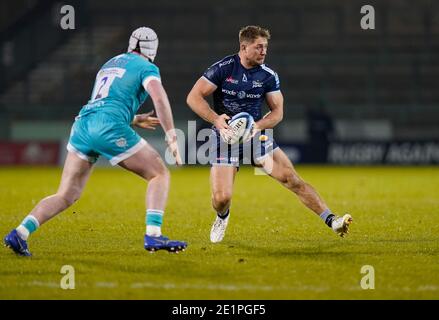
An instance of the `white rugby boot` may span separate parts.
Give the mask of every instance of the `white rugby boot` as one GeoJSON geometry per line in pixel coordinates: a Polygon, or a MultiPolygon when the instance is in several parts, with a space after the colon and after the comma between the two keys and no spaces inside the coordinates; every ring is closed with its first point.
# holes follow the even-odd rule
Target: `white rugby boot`
{"type": "Polygon", "coordinates": [[[333,218],[331,228],[332,226],[333,231],[342,237],[349,233],[349,227],[353,220],[351,216],[352,215],[346,214],[341,217],[335,217],[333,218]]]}
{"type": "Polygon", "coordinates": [[[210,238],[211,242],[216,243],[220,242],[223,240],[228,223],[230,217],[230,213],[228,213],[226,218],[220,218],[218,215],[211,229],[210,238]]]}

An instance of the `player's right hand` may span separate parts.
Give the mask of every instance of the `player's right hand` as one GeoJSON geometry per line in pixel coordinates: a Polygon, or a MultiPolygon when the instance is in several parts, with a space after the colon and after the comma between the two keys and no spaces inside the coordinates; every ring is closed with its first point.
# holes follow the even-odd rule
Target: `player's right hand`
{"type": "Polygon", "coordinates": [[[181,156],[179,151],[177,139],[177,135],[175,134],[175,130],[170,130],[170,131],[166,133],[166,139],[170,153],[172,154],[176,162],[176,166],[180,166],[183,164],[181,156]]]}
{"type": "Polygon", "coordinates": [[[155,130],[155,127],[160,124],[160,122],[158,118],[153,116],[154,112],[154,110],[147,113],[135,115],[134,120],[133,118],[132,125],[133,125],[140,128],[147,129],[155,130]]]}
{"type": "Polygon", "coordinates": [[[227,119],[228,121],[230,118],[229,116],[225,114],[220,114],[222,115],[217,116],[213,123],[216,128],[221,131],[222,130],[229,130],[230,128],[227,123],[227,119]]]}
{"type": "Polygon", "coordinates": [[[178,147],[177,141],[176,141],[168,144],[169,147],[172,154],[176,161],[176,165],[179,166],[183,165],[182,164],[182,161],[180,153],[178,147]]]}

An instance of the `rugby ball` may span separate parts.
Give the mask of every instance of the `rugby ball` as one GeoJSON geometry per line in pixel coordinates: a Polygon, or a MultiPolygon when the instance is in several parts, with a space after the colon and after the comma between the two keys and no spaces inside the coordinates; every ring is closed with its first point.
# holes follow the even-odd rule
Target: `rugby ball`
{"type": "Polygon", "coordinates": [[[228,144],[242,143],[251,137],[253,129],[254,123],[254,119],[249,113],[245,112],[241,112],[233,116],[228,122],[230,130],[224,130],[221,132],[221,136],[224,142],[228,144]]]}

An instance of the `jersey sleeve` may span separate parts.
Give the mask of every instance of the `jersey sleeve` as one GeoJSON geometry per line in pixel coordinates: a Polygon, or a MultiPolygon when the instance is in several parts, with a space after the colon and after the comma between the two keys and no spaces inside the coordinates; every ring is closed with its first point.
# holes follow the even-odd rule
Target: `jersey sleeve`
{"type": "Polygon", "coordinates": [[[151,63],[149,63],[143,67],[140,75],[142,84],[144,88],[147,88],[148,83],[152,80],[155,79],[161,82],[161,78],[159,68],[155,65],[151,63]]]}
{"type": "Polygon", "coordinates": [[[203,77],[216,86],[220,86],[222,82],[222,71],[220,67],[219,68],[219,63],[215,63],[204,72],[203,77]]]}
{"type": "Polygon", "coordinates": [[[270,78],[266,86],[266,93],[272,93],[280,91],[280,82],[279,77],[277,73],[274,73],[270,78]]]}

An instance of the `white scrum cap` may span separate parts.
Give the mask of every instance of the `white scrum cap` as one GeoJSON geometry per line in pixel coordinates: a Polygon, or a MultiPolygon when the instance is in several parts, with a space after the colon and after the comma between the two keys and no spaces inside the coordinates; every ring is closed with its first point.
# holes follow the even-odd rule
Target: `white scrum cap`
{"type": "Polygon", "coordinates": [[[127,51],[130,52],[134,51],[138,46],[140,49],[140,53],[147,57],[152,61],[154,61],[157,52],[158,46],[158,37],[154,30],[150,28],[146,27],[141,27],[135,30],[134,30],[130,37],[129,41],[129,45],[127,51]]]}

